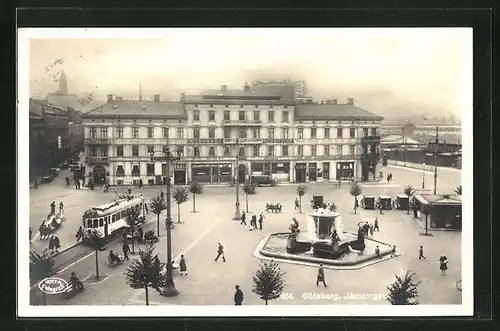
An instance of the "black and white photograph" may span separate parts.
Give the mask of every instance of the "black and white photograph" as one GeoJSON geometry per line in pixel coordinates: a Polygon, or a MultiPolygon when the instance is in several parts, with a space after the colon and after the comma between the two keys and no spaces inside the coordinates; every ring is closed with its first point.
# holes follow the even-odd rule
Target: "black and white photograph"
{"type": "Polygon", "coordinates": [[[473,267],[472,28],[195,28],[136,29],[78,28],[28,28],[18,30],[18,107],[17,111],[18,195],[18,267],[17,292],[19,317],[220,316],[465,316],[473,313],[473,267]]]}

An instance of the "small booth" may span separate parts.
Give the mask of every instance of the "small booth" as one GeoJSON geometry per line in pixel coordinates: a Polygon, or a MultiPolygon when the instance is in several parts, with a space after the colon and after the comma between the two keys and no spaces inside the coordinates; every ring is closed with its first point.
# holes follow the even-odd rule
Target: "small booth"
{"type": "Polygon", "coordinates": [[[429,212],[427,216],[428,220],[429,228],[462,230],[462,203],[461,195],[452,194],[448,195],[438,195],[424,194],[422,195],[415,195],[414,197],[416,205],[420,206],[418,213],[418,217],[424,222],[426,217],[422,210],[428,210],[429,212]]]}
{"type": "Polygon", "coordinates": [[[382,195],[377,198],[376,209],[388,210],[392,210],[392,199],[390,196],[382,195]]]}
{"type": "Polygon", "coordinates": [[[409,208],[410,203],[409,202],[409,196],[402,194],[398,194],[400,195],[397,195],[395,203],[397,209],[402,210],[408,210],[409,208]]]}
{"type": "Polygon", "coordinates": [[[363,209],[375,209],[375,197],[373,196],[364,195],[362,200],[361,202],[363,209]]]}

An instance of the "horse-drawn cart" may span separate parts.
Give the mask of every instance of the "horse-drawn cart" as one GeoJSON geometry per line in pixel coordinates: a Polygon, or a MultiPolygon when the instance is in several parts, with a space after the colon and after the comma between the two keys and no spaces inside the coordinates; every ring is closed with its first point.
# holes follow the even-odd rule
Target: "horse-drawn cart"
{"type": "Polygon", "coordinates": [[[66,219],[65,218],[62,212],[59,212],[55,214],[50,214],[44,222],[43,225],[45,228],[50,230],[50,232],[54,232],[62,226],[62,222],[66,219]]]}

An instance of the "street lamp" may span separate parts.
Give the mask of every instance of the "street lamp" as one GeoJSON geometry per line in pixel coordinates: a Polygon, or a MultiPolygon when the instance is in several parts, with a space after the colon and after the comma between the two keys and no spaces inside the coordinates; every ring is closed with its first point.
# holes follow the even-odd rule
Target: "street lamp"
{"type": "Polygon", "coordinates": [[[424,162],[422,165],[423,170],[422,177],[422,189],[425,189],[425,168],[426,164],[424,162]]]}
{"type": "Polygon", "coordinates": [[[176,288],[173,279],[172,257],[171,228],[172,217],[171,216],[171,190],[170,167],[170,163],[180,160],[180,154],[177,150],[174,155],[170,150],[168,146],[168,135],[167,137],[167,146],[165,151],[154,151],[150,153],[152,162],[157,161],[166,161],[167,164],[166,169],[166,199],[167,221],[167,250],[166,281],[166,285],[161,294],[165,296],[174,296],[179,294],[179,292],[176,288]],[[164,156],[158,157],[154,156],[155,153],[160,153],[164,156]]]}
{"type": "Polygon", "coordinates": [[[234,171],[235,175],[236,196],[235,209],[235,213],[233,217],[233,220],[240,220],[241,218],[240,208],[239,195],[239,138],[237,138],[236,141],[236,162],[235,164],[236,166],[234,171]]]}

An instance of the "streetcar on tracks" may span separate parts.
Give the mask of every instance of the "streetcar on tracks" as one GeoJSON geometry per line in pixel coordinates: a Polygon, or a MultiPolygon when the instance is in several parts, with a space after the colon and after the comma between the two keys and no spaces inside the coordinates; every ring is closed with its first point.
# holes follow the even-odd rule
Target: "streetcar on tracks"
{"type": "Polygon", "coordinates": [[[138,225],[144,222],[146,214],[146,203],[142,195],[130,196],[119,196],[119,198],[111,202],[99,206],[93,207],[85,212],[82,217],[83,221],[84,237],[88,236],[89,233],[94,232],[101,238],[105,238],[117,231],[122,230],[128,227],[128,225],[126,220],[127,212],[135,209],[138,213],[138,225]]]}

